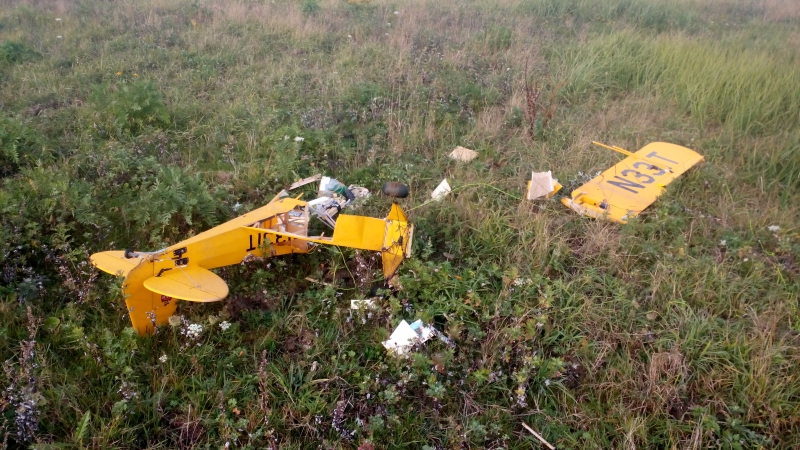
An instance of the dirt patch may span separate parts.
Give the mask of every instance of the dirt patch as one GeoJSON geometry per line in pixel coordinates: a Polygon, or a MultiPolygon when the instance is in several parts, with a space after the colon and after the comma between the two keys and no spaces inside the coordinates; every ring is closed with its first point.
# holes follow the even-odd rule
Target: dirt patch
{"type": "Polygon", "coordinates": [[[253,310],[270,311],[275,310],[278,306],[279,299],[271,298],[267,298],[262,295],[232,295],[226,299],[224,308],[231,318],[238,321],[246,311],[255,311],[253,310]]]}

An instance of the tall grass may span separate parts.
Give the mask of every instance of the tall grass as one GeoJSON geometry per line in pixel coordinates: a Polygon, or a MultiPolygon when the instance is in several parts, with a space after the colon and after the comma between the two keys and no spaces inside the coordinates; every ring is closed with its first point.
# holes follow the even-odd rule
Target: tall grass
{"type": "MultiPolygon", "coordinates": [[[[770,135],[800,128],[800,75],[797,58],[784,59],[747,47],[716,43],[679,34],[651,36],[630,29],[598,37],[566,54],[568,77],[566,97],[575,105],[593,95],[622,96],[629,92],[655,93],[665,107],[675,104],[695,121],[700,130],[721,126],[733,139],[770,135]]],[[[764,161],[771,161],[766,167],[766,175],[795,188],[799,188],[800,153],[783,151],[777,148],[764,151],[759,157],[764,161]]]]}

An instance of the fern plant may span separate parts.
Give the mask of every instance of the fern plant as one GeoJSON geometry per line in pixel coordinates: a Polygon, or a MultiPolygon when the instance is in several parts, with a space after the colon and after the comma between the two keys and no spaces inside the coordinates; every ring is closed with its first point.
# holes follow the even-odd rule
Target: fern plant
{"type": "Polygon", "coordinates": [[[113,85],[108,83],[102,85],[95,89],[91,99],[97,111],[108,129],[102,131],[109,133],[112,129],[118,135],[137,133],[146,126],[167,127],[170,122],[170,115],[155,84],[149,81],[138,80],[124,81],[113,85]]]}

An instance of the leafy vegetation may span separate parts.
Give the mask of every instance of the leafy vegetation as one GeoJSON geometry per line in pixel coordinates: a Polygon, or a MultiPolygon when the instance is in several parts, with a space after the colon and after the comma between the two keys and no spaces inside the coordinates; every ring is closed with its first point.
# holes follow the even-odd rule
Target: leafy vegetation
{"type": "MultiPolygon", "coordinates": [[[[800,444],[800,315],[800,234],[796,225],[800,200],[800,90],[798,9],[788,0],[674,1],[631,0],[349,1],[345,0],[58,2],[11,1],[0,6],[0,353],[0,420],[4,446],[42,448],[528,448],[539,443],[521,424],[526,423],[559,448],[797,448],[800,444]],[[399,272],[403,290],[381,300],[378,311],[350,310],[348,300],[369,296],[380,263],[368,254],[329,248],[301,257],[249,262],[217,271],[230,284],[230,298],[215,305],[180,303],[178,317],[152,337],[138,337],[129,326],[118,280],[97,273],[87,261],[92,252],[114,248],[159,249],[263,204],[285,185],[319,171],[378,192],[383,181],[406,181],[413,191],[404,204],[416,226],[414,255],[399,272]],[[624,226],[582,218],[553,200],[519,202],[531,170],[553,170],[568,193],[619,158],[589,144],[594,139],[633,150],[651,141],[670,141],[699,151],[707,161],[680,178],[645,214],[624,226]],[[450,339],[429,341],[406,359],[391,358],[380,344],[401,320],[426,320],[450,339]],[[478,150],[478,160],[462,165],[445,157],[457,144],[478,150]],[[443,202],[427,203],[428,193],[446,176],[456,190],[443,202]],[[532,114],[527,100],[535,89],[538,103],[532,114]]],[[[389,201],[374,194],[357,213],[381,216],[389,201]]]]}

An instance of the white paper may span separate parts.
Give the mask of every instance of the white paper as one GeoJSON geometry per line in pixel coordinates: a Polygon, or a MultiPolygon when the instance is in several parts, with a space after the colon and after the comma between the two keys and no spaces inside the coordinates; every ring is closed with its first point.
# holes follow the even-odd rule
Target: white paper
{"type": "Polygon", "coordinates": [[[410,347],[419,341],[419,336],[415,330],[403,319],[387,341],[383,342],[384,347],[391,351],[394,351],[396,354],[401,355],[408,351],[410,347]]]}
{"type": "Polygon", "coordinates": [[[439,201],[451,192],[452,189],[445,178],[436,188],[432,193],[431,196],[435,201],[439,201]]]}
{"type": "Polygon", "coordinates": [[[552,176],[551,171],[538,173],[536,172],[532,172],[530,187],[528,191],[527,198],[528,200],[532,200],[549,195],[555,191],[558,183],[552,176]]]}

